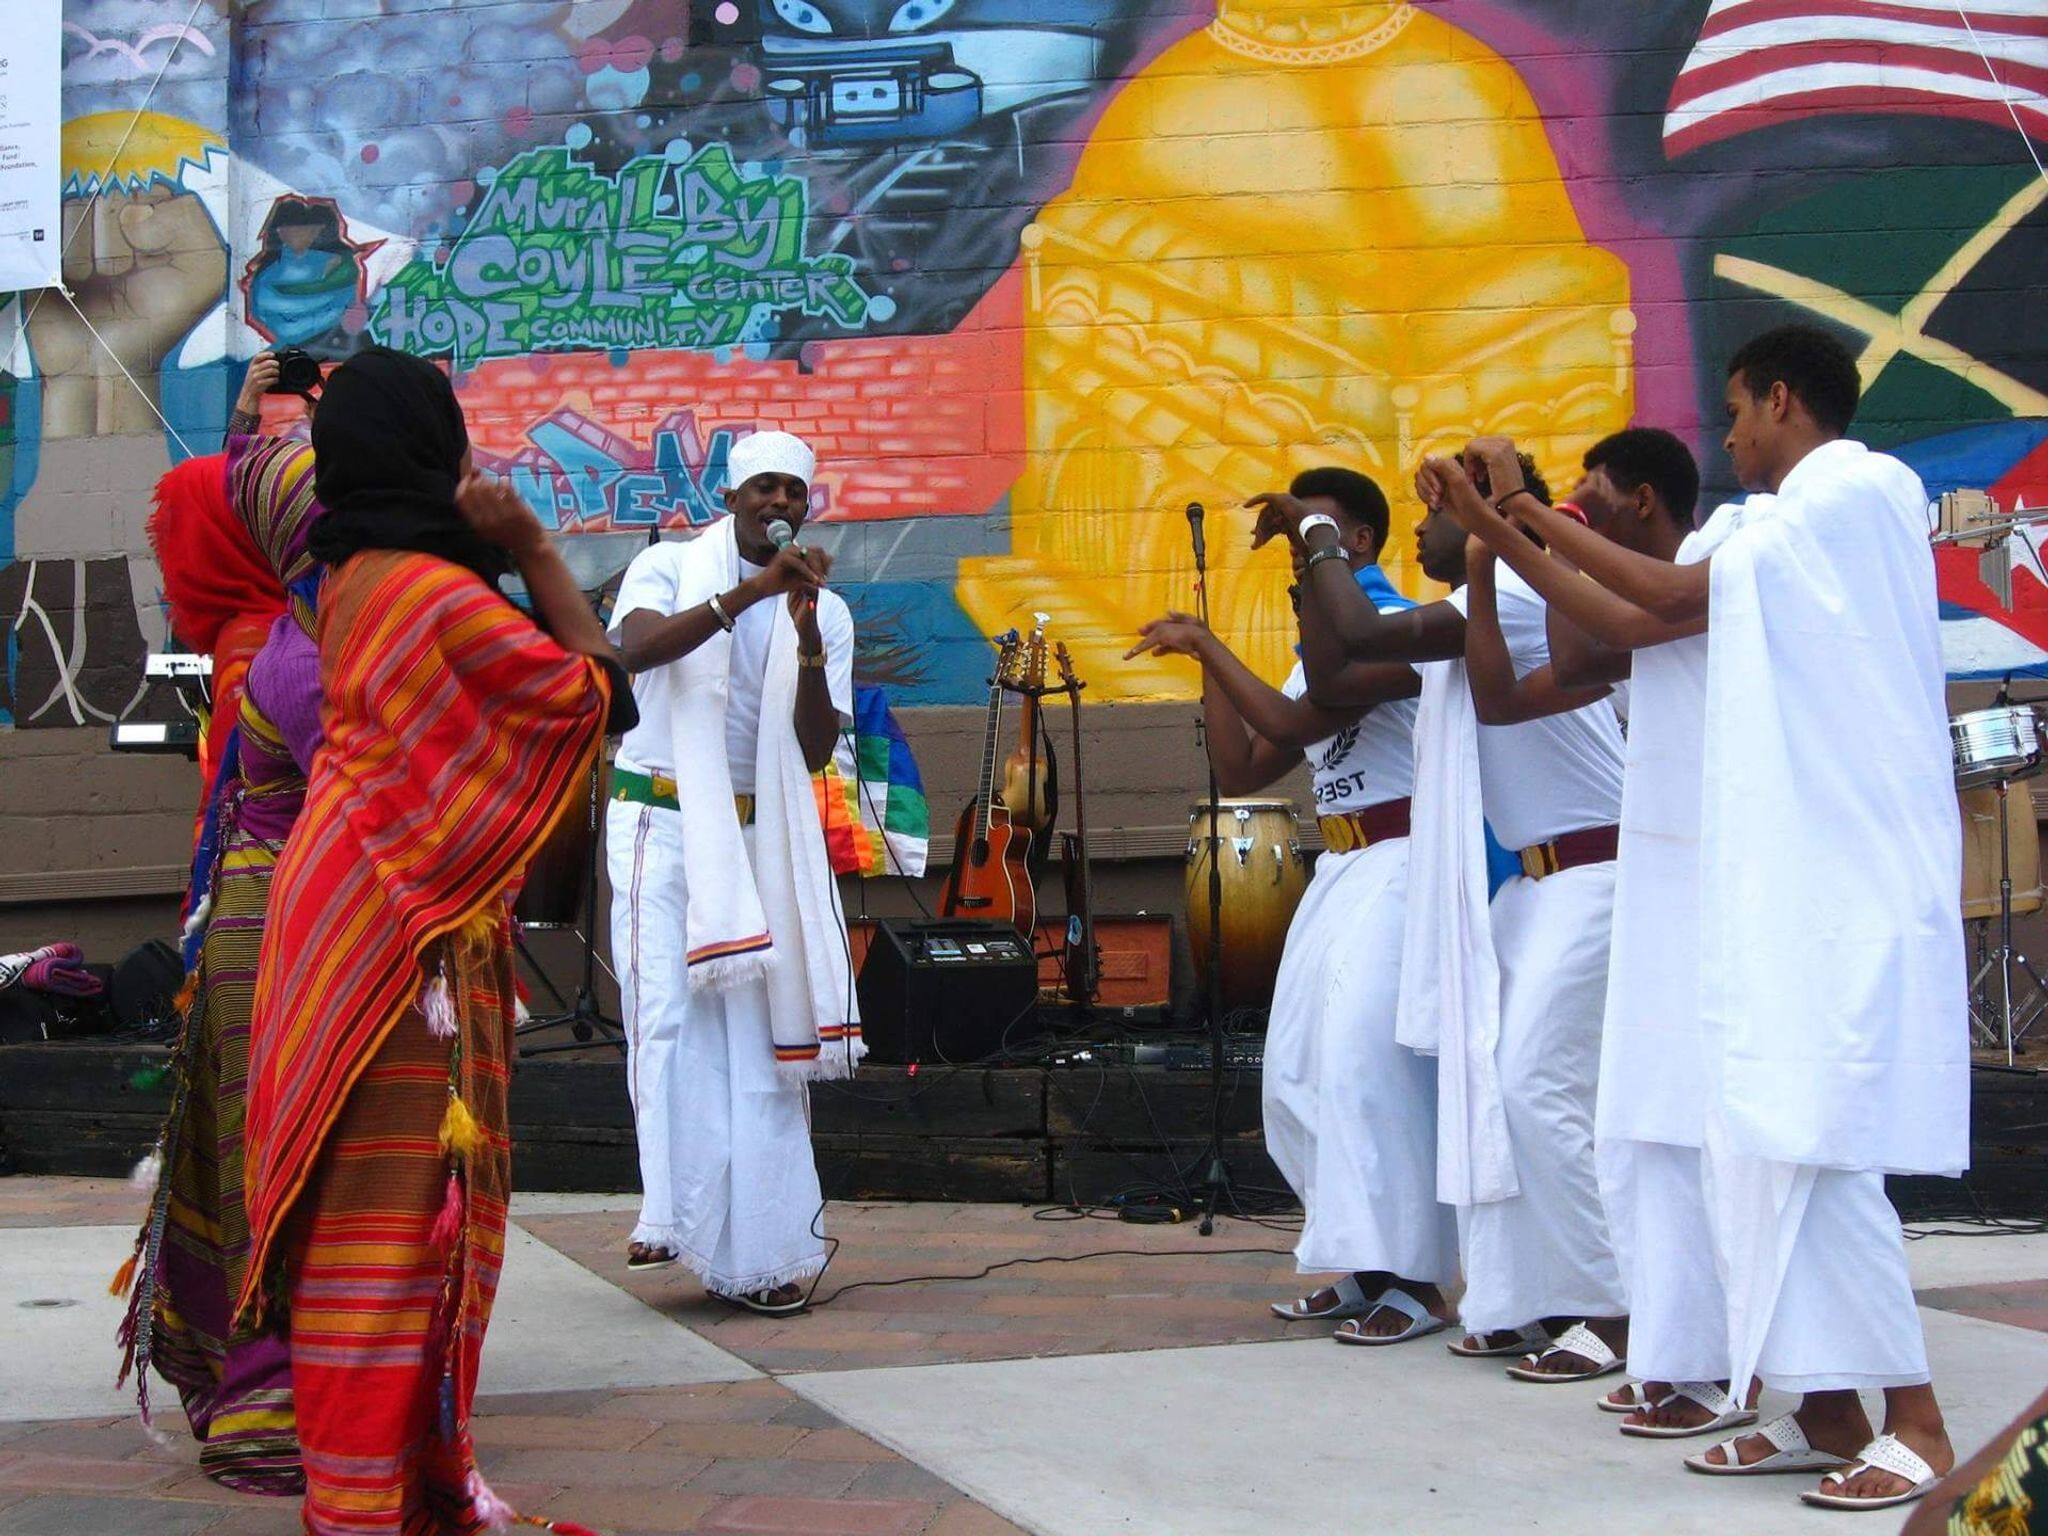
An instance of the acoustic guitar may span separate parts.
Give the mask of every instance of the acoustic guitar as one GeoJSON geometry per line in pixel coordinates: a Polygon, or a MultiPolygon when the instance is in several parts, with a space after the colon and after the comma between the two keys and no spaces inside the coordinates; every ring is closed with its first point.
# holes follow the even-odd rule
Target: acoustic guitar
{"type": "Polygon", "coordinates": [[[1004,693],[1019,685],[1022,642],[1014,630],[999,639],[1002,648],[990,688],[981,763],[974,796],[963,809],[957,825],[954,858],[941,892],[940,914],[945,917],[968,917],[1006,922],[1028,935],[1035,933],[1036,899],[1029,863],[1034,835],[1029,828],[1014,823],[1000,796],[998,746],[1004,693]]]}

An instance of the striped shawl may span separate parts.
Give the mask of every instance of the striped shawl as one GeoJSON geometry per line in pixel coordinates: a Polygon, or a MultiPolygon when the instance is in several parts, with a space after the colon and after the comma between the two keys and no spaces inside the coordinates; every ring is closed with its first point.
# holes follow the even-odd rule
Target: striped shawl
{"type": "Polygon", "coordinates": [[[251,1252],[236,1313],[260,1313],[270,1253],[360,1072],[422,990],[422,956],[437,937],[461,928],[501,899],[582,785],[601,738],[609,687],[598,664],[566,652],[467,569],[416,552],[369,551],[330,575],[319,606],[325,742],[315,759],[305,809],[277,868],[255,995],[246,1159],[251,1252]]]}

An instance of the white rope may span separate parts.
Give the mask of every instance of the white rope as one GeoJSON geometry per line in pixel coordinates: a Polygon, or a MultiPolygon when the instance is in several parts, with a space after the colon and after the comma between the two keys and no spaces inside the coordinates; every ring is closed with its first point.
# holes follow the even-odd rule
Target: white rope
{"type": "MultiPolygon", "coordinates": [[[[108,173],[100,176],[72,233],[60,245],[60,277],[56,289],[63,293],[62,262],[80,233],[90,225],[92,211],[106,190],[112,168],[120,159],[174,59],[190,34],[204,0],[195,0],[186,22],[173,39],[171,47],[151,84],[138,105],[127,129],[108,162],[108,173]]],[[[49,288],[38,292],[24,319],[24,327],[33,316],[49,288]]]]}
{"type": "Polygon", "coordinates": [[[1978,53],[1990,80],[1997,88],[2025,148],[2037,171],[2044,180],[2048,180],[2048,168],[2035,148],[2032,138],[2020,117],[2012,89],[1998,75],[1990,55],[1979,40],[1967,10],[1959,3],[1956,8],[1972,44],[1978,53]]]}
{"type": "Polygon", "coordinates": [[[195,456],[191,448],[164,415],[159,406],[101,334],[77,303],[68,287],[60,284],[54,290],[60,295],[115,364],[121,374],[134,388],[187,458],[195,456]]]}

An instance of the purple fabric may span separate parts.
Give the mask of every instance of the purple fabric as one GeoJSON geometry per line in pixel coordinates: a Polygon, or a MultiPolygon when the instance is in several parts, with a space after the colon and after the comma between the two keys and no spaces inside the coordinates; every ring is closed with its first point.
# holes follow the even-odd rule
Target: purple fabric
{"type": "Polygon", "coordinates": [[[83,951],[75,944],[61,943],[45,947],[23,973],[22,984],[34,990],[75,997],[97,997],[104,989],[104,981],[83,968],[83,951]]]}
{"type": "MultiPolygon", "coordinates": [[[[288,615],[276,619],[266,642],[251,662],[245,686],[247,695],[284,738],[299,777],[310,772],[312,758],[321,741],[319,660],[317,643],[288,615]]],[[[253,776],[245,773],[253,788],[258,786],[253,776]]]]}

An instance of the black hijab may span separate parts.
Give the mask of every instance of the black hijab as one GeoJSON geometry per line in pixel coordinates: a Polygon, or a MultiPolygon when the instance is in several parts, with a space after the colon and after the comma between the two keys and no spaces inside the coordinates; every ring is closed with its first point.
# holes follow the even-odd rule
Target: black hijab
{"type": "Polygon", "coordinates": [[[468,439],[461,410],[447,376],[430,362],[383,347],[369,347],[358,352],[327,378],[312,420],[317,496],[327,513],[313,528],[308,547],[331,568],[364,549],[410,550],[429,554],[473,570],[494,587],[512,568],[506,552],[475,535],[453,502],[468,439]]]}

